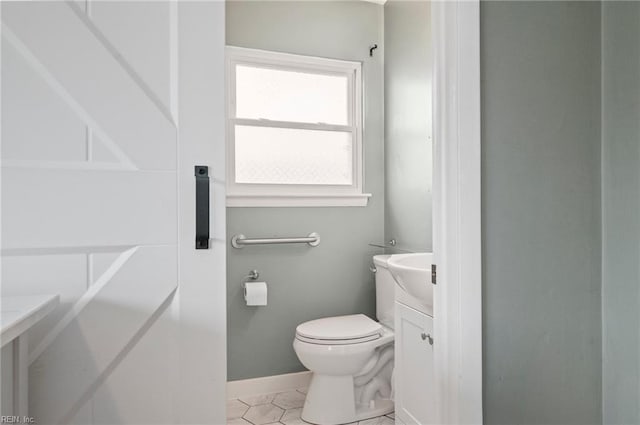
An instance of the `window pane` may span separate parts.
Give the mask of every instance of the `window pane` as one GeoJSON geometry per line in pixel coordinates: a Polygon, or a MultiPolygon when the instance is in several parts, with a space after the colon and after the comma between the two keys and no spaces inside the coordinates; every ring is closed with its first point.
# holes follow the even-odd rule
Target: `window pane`
{"type": "Polygon", "coordinates": [[[348,78],[344,76],[328,75],[252,67],[243,65],[236,65],[236,118],[265,119],[284,121],[348,125],[348,78]]]}
{"type": "Polygon", "coordinates": [[[235,130],[235,170],[237,183],[266,184],[344,185],[352,185],[352,134],[347,132],[323,131],[266,127],[244,126],[236,125],[235,130]]]}

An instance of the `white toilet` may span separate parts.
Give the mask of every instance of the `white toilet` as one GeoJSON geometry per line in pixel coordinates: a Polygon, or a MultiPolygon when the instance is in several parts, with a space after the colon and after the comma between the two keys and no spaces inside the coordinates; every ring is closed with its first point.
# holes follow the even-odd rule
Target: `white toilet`
{"type": "Polygon", "coordinates": [[[387,268],[388,255],[380,255],[372,257],[376,270],[376,315],[379,323],[362,314],[324,318],[303,323],[297,327],[293,347],[299,359],[313,374],[301,416],[307,422],[323,425],[332,425],[350,423],[390,413],[394,408],[392,397],[392,378],[394,359],[393,333],[394,317],[394,292],[395,282],[387,268]]]}

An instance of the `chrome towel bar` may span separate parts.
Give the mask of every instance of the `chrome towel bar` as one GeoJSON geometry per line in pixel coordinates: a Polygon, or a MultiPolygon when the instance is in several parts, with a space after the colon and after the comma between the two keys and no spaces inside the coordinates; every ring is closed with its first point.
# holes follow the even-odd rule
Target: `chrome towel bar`
{"type": "Polygon", "coordinates": [[[234,235],[231,240],[232,247],[239,249],[246,245],[283,244],[306,243],[313,247],[318,246],[320,242],[320,234],[314,232],[305,237],[294,237],[272,238],[246,238],[246,236],[242,234],[234,235]]]}

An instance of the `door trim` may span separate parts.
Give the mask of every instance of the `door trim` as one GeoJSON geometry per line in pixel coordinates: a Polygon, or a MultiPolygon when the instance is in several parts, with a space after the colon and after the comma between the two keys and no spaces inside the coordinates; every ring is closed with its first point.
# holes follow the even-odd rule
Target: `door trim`
{"type": "Polygon", "coordinates": [[[470,1],[432,2],[432,29],[434,60],[433,122],[434,126],[434,258],[438,268],[438,283],[434,287],[435,363],[440,424],[481,424],[483,419],[482,404],[482,283],[481,220],[481,144],[480,63],[480,0],[470,1]]]}

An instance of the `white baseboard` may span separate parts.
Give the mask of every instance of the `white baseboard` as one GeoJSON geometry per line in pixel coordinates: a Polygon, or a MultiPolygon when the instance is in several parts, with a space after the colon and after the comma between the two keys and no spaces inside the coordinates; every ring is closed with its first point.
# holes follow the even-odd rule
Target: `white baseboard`
{"type": "Polygon", "coordinates": [[[249,396],[273,393],[293,390],[308,387],[311,378],[312,372],[308,371],[301,372],[249,379],[232,381],[227,382],[227,399],[233,399],[245,396],[249,396]]]}

